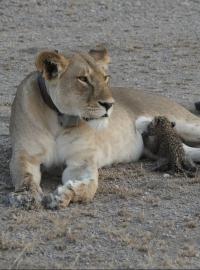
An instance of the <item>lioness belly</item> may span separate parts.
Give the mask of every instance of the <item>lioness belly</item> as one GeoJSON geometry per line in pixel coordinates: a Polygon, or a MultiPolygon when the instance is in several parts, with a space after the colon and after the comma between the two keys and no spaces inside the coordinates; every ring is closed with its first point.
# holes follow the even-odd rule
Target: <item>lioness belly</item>
{"type": "Polygon", "coordinates": [[[132,134],[133,136],[131,137],[127,136],[124,138],[120,137],[116,138],[113,138],[113,140],[109,142],[104,142],[103,144],[99,145],[98,150],[96,154],[97,156],[97,160],[98,168],[115,163],[125,162],[136,161],[141,157],[143,150],[143,143],[141,135],[139,133],[137,134],[132,134]]]}

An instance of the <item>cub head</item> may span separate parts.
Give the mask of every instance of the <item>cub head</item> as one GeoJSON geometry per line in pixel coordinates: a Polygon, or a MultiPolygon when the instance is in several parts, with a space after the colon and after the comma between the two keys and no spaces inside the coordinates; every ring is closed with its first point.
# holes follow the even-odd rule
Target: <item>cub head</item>
{"type": "Polygon", "coordinates": [[[154,117],[153,121],[148,125],[147,132],[149,136],[153,136],[157,134],[158,131],[163,131],[161,130],[168,128],[166,129],[171,129],[175,127],[175,122],[171,122],[164,116],[158,116],[154,117]]]}
{"type": "Polygon", "coordinates": [[[107,50],[103,47],[98,49],[92,50],[88,53],[76,53],[68,57],[56,51],[44,51],[39,53],[36,59],[36,67],[38,71],[42,73],[44,79],[47,87],[48,92],[52,100],[61,113],[77,116],[94,126],[105,126],[113,109],[114,100],[112,96],[111,90],[108,85],[109,77],[107,73],[107,66],[110,59],[107,50]]]}

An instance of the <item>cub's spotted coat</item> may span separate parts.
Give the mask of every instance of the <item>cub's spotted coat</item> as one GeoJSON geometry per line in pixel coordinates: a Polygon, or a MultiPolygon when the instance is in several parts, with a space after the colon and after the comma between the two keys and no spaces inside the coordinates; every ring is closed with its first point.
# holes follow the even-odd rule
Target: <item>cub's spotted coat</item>
{"type": "MultiPolygon", "coordinates": [[[[155,170],[163,170],[163,171],[168,169],[172,170],[176,172],[185,172],[185,170],[195,172],[196,168],[194,164],[190,158],[186,156],[181,139],[174,129],[175,123],[169,121],[166,117],[162,116],[156,116],[153,120],[148,126],[147,130],[147,134],[145,134],[146,140],[150,136],[154,136],[154,148],[158,159],[156,164],[155,170]]],[[[188,176],[192,176],[190,173],[188,176]]]]}

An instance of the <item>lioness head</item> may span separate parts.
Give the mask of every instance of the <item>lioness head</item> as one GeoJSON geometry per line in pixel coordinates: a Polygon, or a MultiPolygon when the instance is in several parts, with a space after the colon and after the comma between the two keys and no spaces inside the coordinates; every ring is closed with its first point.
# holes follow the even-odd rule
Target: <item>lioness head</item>
{"type": "Polygon", "coordinates": [[[89,123],[94,121],[105,122],[111,114],[114,101],[111,91],[108,85],[109,77],[106,72],[109,61],[109,57],[106,49],[95,49],[97,50],[92,50],[88,53],[75,53],[74,55],[67,57],[55,51],[44,51],[39,53],[36,59],[36,64],[37,70],[41,72],[45,80],[48,91],[55,105],[61,112],[65,114],[78,116],[89,123]]]}

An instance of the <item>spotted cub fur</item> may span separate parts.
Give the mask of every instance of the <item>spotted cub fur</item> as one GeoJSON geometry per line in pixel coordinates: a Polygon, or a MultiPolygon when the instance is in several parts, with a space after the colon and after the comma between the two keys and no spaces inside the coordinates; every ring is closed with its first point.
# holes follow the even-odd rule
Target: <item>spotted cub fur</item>
{"type": "Polygon", "coordinates": [[[183,148],[182,142],[180,138],[176,132],[174,128],[175,124],[174,122],[170,122],[166,117],[162,116],[156,116],[153,120],[148,126],[146,135],[145,135],[147,139],[149,135],[154,137],[154,153],[157,157],[157,162],[156,166],[153,170],[160,170],[164,171],[169,169],[173,171],[178,172],[192,171],[192,172],[196,171],[196,167],[192,160],[188,157],[186,155],[183,148]]]}

